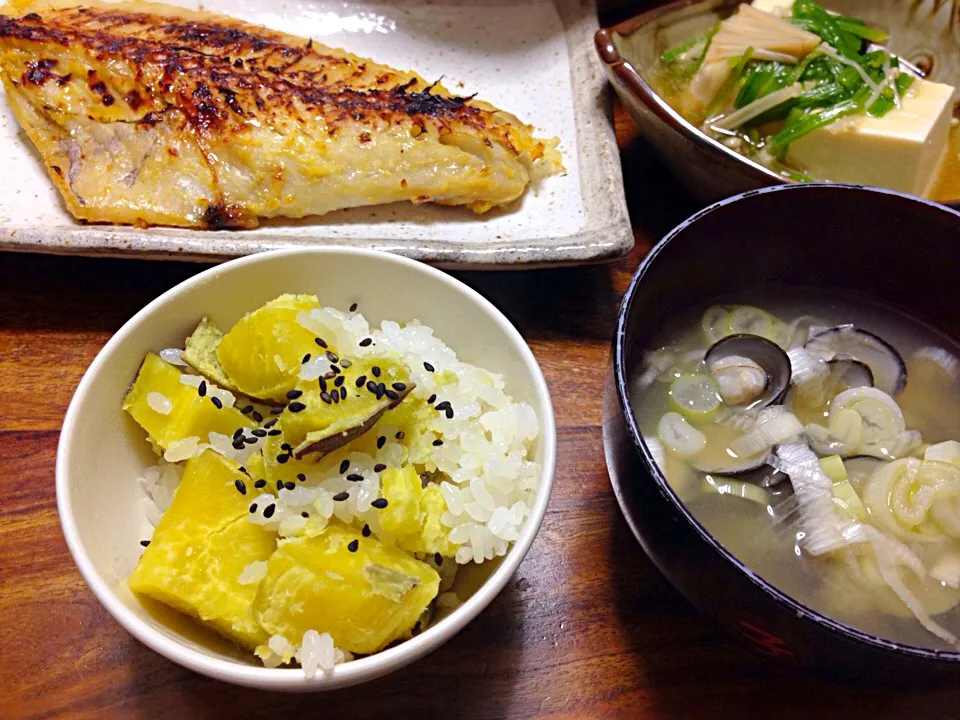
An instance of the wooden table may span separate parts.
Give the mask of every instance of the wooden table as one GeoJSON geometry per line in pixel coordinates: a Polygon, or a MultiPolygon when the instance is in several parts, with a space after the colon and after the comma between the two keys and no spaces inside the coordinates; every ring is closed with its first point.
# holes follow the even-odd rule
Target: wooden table
{"type": "Polygon", "coordinates": [[[0,618],[0,718],[55,717],[429,717],[631,717],[674,718],[813,717],[960,718],[960,690],[921,693],[902,688],[867,690],[807,677],[783,675],[711,627],[666,583],[635,543],[620,515],[608,482],[601,441],[600,394],[618,302],[634,268],[651,243],[696,207],[635,135],[631,121],[618,111],[616,119],[638,248],[613,265],[518,273],[462,273],[458,276],[487,296],[517,325],[537,355],[553,393],[560,441],[556,485],[542,531],[509,587],[464,632],[423,661],[370,685],[314,696],[275,695],[232,687],[186,671],[142,646],[113,621],[82,582],[62,540],[55,506],[54,461],[60,423],[76,383],[100,347],[135,311],[168,288],[204,268],[200,265],[0,254],[0,618]]]}

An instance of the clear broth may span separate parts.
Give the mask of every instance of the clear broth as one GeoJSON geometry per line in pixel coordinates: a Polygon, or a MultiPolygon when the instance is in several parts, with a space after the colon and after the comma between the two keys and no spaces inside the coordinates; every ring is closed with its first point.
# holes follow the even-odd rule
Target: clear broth
{"type": "MultiPolygon", "coordinates": [[[[810,608],[860,630],[901,643],[936,649],[955,649],[923,628],[911,614],[904,612],[902,617],[878,610],[871,602],[846,594],[842,566],[802,553],[798,546],[795,523],[775,523],[775,507],[791,492],[788,481],[772,488],[772,502],[767,508],[736,496],[704,492],[702,485],[705,474],[668,455],[663,469],[671,485],[705,529],[740,560],[768,582],[810,608]]],[[[821,291],[780,289],[719,299],[717,304],[747,304],[760,307],[787,323],[802,315],[812,315],[832,326],[849,323],[880,336],[895,347],[907,362],[908,386],[895,397],[904,412],[907,428],[921,430],[925,444],[960,438],[960,382],[944,385],[942,377],[935,377],[912,356],[922,347],[939,347],[960,358],[960,344],[904,312],[857,295],[821,291]]],[[[643,388],[639,371],[631,388],[633,412],[644,435],[656,437],[659,418],[668,410],[667,383],[659,380],[643,388]]],[[[690,350],[707,346],[700,323],[706,305],[671,323],[650,343],[650,348],[670,347],[690,350]]],[[[960,636],[960,605],[932,617],[955,635],[960,636]]],[[[946,593],[960,602],[960,590],[947,589],[946,593]]],[[[953,539],[950,543],[960,552],[960,541],[953,539]]]]}

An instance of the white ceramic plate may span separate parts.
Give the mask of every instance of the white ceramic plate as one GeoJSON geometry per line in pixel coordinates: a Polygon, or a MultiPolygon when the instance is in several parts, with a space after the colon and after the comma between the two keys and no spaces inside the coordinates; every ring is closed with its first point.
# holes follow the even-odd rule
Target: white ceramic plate
{"type": "Polygon", "coordinates": [[[553,482],[556,457],[556,432],[549,391],[537,362],[519,333],[495,307],[472,289],[441,271],[394,255],[363,250],[325,247],[261,254],[218,265],[185,281],[148,305],[124,325],[99,353],[79,384],[64,420],[57,453],[56,486],[59,515],[67,544],[86,583],[113,617],[140,641],[170,659],[203,674],[237,684],[273,690],[302,691],[325,690],[359,683],[390,673],[435,649],[454,635],[481,612],[507,584],[531,546],[545,514],[553,482]],[[530,454],[542,467],[538,492],[516,541],[498,566],[481,564],[493,573],[455,610],[412,639],[373,655],[344,664],[311,678],[294,668],[271,669],[171,611],[142,603],[124,583],[139,558],[146,519],[138,477],[156,462],[142,431],[120,406],[146,352],[179,345],[204,313],[226,328],[248,311],[283,293],[317,293],[322,304],[345,308],[356,301],[373,326],[388,318],[405,323],[418,318],[454,349],[459,358],[503,375],[507,393],[532,405],[540,421],[540,431],[530,454]]]}
{"type": "MultiPolygon", "coordinates": [[[[544,179],[511,208],[477,216],[467,209],[405,204],[353,209],[297,221],[272,221],[251,231],[209,231],[78,224],[66,211],[43,166],[5,104],[0,102],[0,145],[3,149],[4,170],[0,177],[0,249],[39,252],[210,260],[238,256],[271,249],[319,244],[345,245],[390,251],[439,265],[477,268],[516,265],[572,264],[613,258],[631,250],[633,240],[624,198],[619,157],[608,113],[606,81],[591,48],[597,24],[594,0],[481,0],[477,2],[402,0],[391,3],[253,0],[209,0],[203,7],[332,45],[402,68],[415,69],[428,79],[441,77],[448,88],[464,95],[476,94],[535,126],[538,136],[559,138],[566,174],[544,179]]],[[[191,0],[171,0],[189,6],[191,0]]]]}

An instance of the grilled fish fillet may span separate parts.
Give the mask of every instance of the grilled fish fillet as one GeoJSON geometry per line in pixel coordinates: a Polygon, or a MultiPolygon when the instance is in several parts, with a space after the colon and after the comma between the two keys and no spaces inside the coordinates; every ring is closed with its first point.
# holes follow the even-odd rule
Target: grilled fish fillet
{"type": "Polygon", "coordinates": [[[412,72],[401,71],[320,44],[205,12],[157,4],[127,3],[69,6],[34,1],[8,4],[0,17],[0,75],[13,113],[43,159],[71,214],[84,221],[214,228],[256,227],[259,217],[304,217],[344,208],[404,201],[465,205],[480,213],[520,197],[535,176],[562,171],[556,140],[537,140],[528,125],[488,104],[454,95],[412,72]]]}

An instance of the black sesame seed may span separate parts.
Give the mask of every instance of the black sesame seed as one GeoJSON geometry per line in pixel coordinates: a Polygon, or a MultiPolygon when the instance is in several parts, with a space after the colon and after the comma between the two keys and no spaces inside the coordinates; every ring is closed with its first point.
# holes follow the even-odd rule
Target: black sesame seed
{"type": "Polygon", "coordinates": [[[244,407],[239,411],[243,414],[248,414],[254,410],[252,409],[254,409],[252,405],[248,405],[244,407]]]}
{"type": "Polygon", "coordinates": [[[304,403],[297,401],[289,403],[288,408],[292,413],[296,413],[300,412],[306,408],[306,406],[304,403]]]}
{"type": "Polygon", "coordinates": [[[267,435],[267,431],[261,428],[258,428],[252,431],[252,435],[253,435],[257,437],[264,437],[267,435]]]}
{"type": "Polygon", "coordinates": [[[339,393],[341,400],[345,400],[347,396],[347,391],[345,387],[341,387],[339,393]]]}
{"type": "Polygon", "coordinates": [[[271,504],[264,509],[263,514],[264,518],[268,519],[272,517],[275,511],[275,504],[271,504]]]}
{"type": "Polygon", "coordinates": [[[322,401],[327,404],[332,404],[332,399],[329,393],[325,391],[321,391],[320,396],[322,401]]]}
{"type": "Polygon", "coordinates": [[[451,406],[445,409],[446,418],[451,420],[454,416],[454,411],[451,406]]]}
{"type": "MultiPolygon", "coordinates": [[[[263,415],[256,410],[252,412],[251,416],[257,423],[261,423],[264,419],[263,415]]],[[[271,414],[275,415],[279,414],[283,411],[282,407],[270,409],[271,414]]]]}
{"type": "Polygon", "coordinates": [[[429,404],[433,404],[433,403],[436,399],[436,394],[432,394],[428,399],[427,402],[429,404]]]}
{"type": "Polygon", "coordinates": [[[207,385],[205,381],[206,380],[202,380],[198,387],[198,395],[201,397],[205,397],[207,390],[207,385]]]}
{"type": "Polygon", "coordinates": [[[241,479],[236,479],[234,484],[237,490],[241,495],[245,495],[247,491],[246,487],[244,483],[241,479]]]}
{"type": "Polygon", "coordinates": [[[383,509],[388,506],[388,502],[386,498],[377,498],[371,502],[371,506],[377,509],[383,509]]]}
{"type": "Polygon", "coordinates": [[[326,358],[328,359],[330,363],[339,363],[339,356],[335,353],[329,350],[325,354],[326,358]]]}
{"type": "Polygon", "coordinates": [[[371,530],[368,524],[365,524],[361,530],[361,534],[365,537],[369,537],[371,534],[371,530]]]}
{"type": "Polygon", "coordinates": [[[280,464],[284,464],[289,460],[290,456],[291,455],[285,454],[280,454],[282,455],[277,455],[276,459],[280,464]]]}
{"type": "Polygon", "coordinates": [[[258,507],[257,503],[252,503],[249,507],[249,512],[251,513],[255,513],[258,507]]]}
{"type": "Polygon", "coordinates": [[[268,429],[272,427],[278,422],[278,418],[273,418],[264,424],[263,427],[268,429]]]}
{"type": "Polygon", "coordinates": [[[242,437],[243,433],[243,428],[242,427],[236,429],[233,435],[233,440],[235,441],[241,437],[242,437]]]}
{"type": "Polygon", "coordinates": [[[437,551],[434,555],[434,561],[437,566],[441,566],[443,562],[443,558],[441,554],[437,551]]]}
{"type": "Polygon", "coordinates": [[[377,366],[373,366],[371,369],[372,374],[376,377],[380,377],[381,373],[381,369],[377,366]]]}
{"type": "Polygon", "coordinates": [[[375,394],[377,392],[378,384],[371,380],[366,383],[366,389],[370,392],[375,394]]]}
{"type": "Polygon", "coordinates": [[[211,401],[214,406],[218,409],[222,409],[222,403],[220,399],[216,397],[211,396],[211,401]]]}
{"type": "Polygon", "coordinates": [[[365,375],[361,375],[356,379],[355,384],[357,388],[362,388],[366,382],[367,380],[365,375]]]}
{"type": "Polygon", "coordinates": [[[384,436],[379,436],[377,440],[377,448],[380,449],[383,447],[386,441],[386,437],[384,436]]]}
{"type": "Polygon", "coordinates": [[[424,368],[429,372],[433,372],[435,371],[435,367],[431,364],[430,363],[425,361],[423,364],[424,368]]]}
{"type": "Polygon", "coordinates": [[[329,380],[334,378],[337,374],[337,373],[331,370],[324,374],[323,377],[325,380],[329,380]]]}
{"type": "Polygon", "coordinates": [[[351,367],[352,363],[350,360],[346,359],[341,359],[340,363],[343,368],[345,369],[351,367]]]}
{"type": "Polygon", "coordinates": [[[369,338],[365,338],[359,342],[359,346],[362,347],[366,347],[372,344],[372,338],[367,337],[369,338]]]}
{"type": "Polygon", "coordinates": [[[140,543],[140,545],[144,547],[148,547],[150,543],[150,540],[141,540],[140,543]]]}
{"type": "Polygon", "coordinates": [[[287,481],[284,485],[284,486],[287,490],[291,490],[295,489],[296,485],[295,483],[291,481],[287,481]]]}
{"type": "Polygon", "coordinates": [[[378,400],[381,399],[384,394],[386,389],[384,383],[380,382],[378,385],[376,391],[376,396],[378,400]]]}
{"type": "Polygon", "coordinates": [[[302,482],[306,480],[306,475],[303,473],[298,473],[297,475],[297,479],[302,482]]]}
{"type": "Polygon", "coordinates": [[[347,481],[356,482],[363,481],[364,479],[363,475],[353,473],[346,476],[347,481]]]}
{"type": "Polygon", "coordinates": [[[451,405],[449,401],[442,401],[435,406],[435,409],[439,411],[443,411],[450,407],[451,405]]]}
{"type": "Polygon", "coordinates": [[[321,338],[320,337],[316,337],[314,341],[319,347],[326,349],[328,346],[326,342],[321,338]]]}
{"type": "Polygon", "coordinates": [[[389,399],[394,400],[399,400],[399,394],[394,391],[390,389],[384,389],[384,393],[389,399]]]}
{"type": "Polygon", "coordinates": [[[392,384],[392,388],[398,392],[402,392],[406,389],[406,385],[404,383],[400,382],[396,382],[392,384]]]}
{"type": "Polygon", "coordinates": [[[348,543],[347,548],[350,552],[356,552],[359,547],[359,542],[356,538],[348,543]]]}
{"type": "Polygon", "coordinates": [[[346,472],[349,468],[350,464],[348,460],[343,460],[339,466],[339,470],[340,474],[342,474],[346,472]]]}
{"type": "Polygon", "coordinates": [[[399,440],[403,439],[405,437],[405,433],[402,431],[400,431],[396,433],[395,438],[399,440]]]}
{"type": "Polygon", "coordinates": [[[292,450],[292,446],[288,443],[285,442],[281,444],[281,450],[289,451],[292,450]]]}
{"type": "Polygon", "coordinates": [[[255,444],[258,441],[256,437],[246,437],[248,438],[244,438],[243,442],[249,445],[255,444]]]}
{"type": "Polygon", "coordinates": [[[349,497],[349,492],[343,491],[333,496],[332,500],[339,502],[346,501],[349,497]]]}
{"type": "Polygon", "coordinates": [[[279,479],[276,482],[276,487],[278,491],[283,489],[284,488],[284,484],[283,480],[279,479]]]}
{"type": "Polygon", "coordinates": [[[356,303],[354,303],[350,305],[349,310],[350,312],[354,312],[357,310],[358,306],[358,304],[356,303]]]}
{"type": "Polygon", "coordinates": [[[387,466],[385,464],[379,463],[374,466],[374,472],[379,473],[385,470],[387,466]]]}
{"type": "Polygon", "coordinates": [[[254,487],[259,489],[265,487],[266,483],[267,482],[263,479],[259,479],[254,482],[254,487]]]}
{"type": "Polygon", "coordinates": [[[339,388],[343,385],[345,380],[344,376],[340,375],[334,381],[334,386],[339,388]]]}
{"type": "Polygon", "coordinates": [[[301,363],[302,364],[306,364],[311,358],[312,357],[310,353],[306,353],[303,357],[301,363]]]}
{"type": "Polygon", "coordinates": [[[305,511],[303,511],[302,510],[301,515],[304,518],[308,518],[310,517],[309,512],[305,511]]]}
{"type": "Polygon", "coordinates": [[[338,404],[340,400],[340,396],[339,392],[335,389],[334,390],[331,394],[331,398],[334,403],[338,404]]]}
{"type": "Polygon", "coordinates": [[[432,444],[433,446],[437,446],[438,447],[442,445],[443,445],[443,440],[438,438],[439,439],[434,440],[432,444]]]}
{"type": "Polygon", "coordinates": [[[294,400],[302,396],[302,391],[300,390],[294,389],[286,392],[286,397],[290,400],[294,400]]]}
{"type": "Polygon", "coordinates": [[[325,378],[321,377],[318,379],[320,390],[322,391],[326,391],[328,390],[328,386],[325,378]]]}
{"type": "Polygon", "coordinates": [[[239,450],[240,450],[244,449],[245,445],[244,441],[242,439],[232,443],[233,448],[239,450]]]}
{"type": "Polygon", "coordinates": [[[267,435],[273,437],[278,436],[282,434],[282,430],[274,428],[269,431],[268,431],[267,435]]]}
{"type": "Polygon", "coordinates": [[[334,376],[338,375],[342,372],[340,368],[336,365],[331,365],[331,367],[330,371],[334,376]]]}

